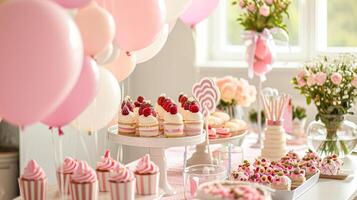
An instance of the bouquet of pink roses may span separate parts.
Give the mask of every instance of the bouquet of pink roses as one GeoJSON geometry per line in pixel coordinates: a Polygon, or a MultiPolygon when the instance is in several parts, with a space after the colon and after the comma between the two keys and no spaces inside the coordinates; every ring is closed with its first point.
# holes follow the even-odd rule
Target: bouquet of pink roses
{"type": "Polygon", "coordinates": [[[241,10],[240,14],[237,20],[244,28],[245,32],[243,35],[243,39],[247,48],[247,60],[249,67],[249,75],[252,79],[254,73],[263,80],[265,79],[265,74],[270,71],[272,62],[275,55],[275,43],[272,34],[277,33],[284,37],[284,41],[280,42],[287,44],[289,38],[287,34],[287,28],[284,22],[284,15],[288,16],[288,8],[291,2],[290,0],[234,0],[232,4],[234,5],[238,5],[241,10]]]}
{"type": "Polygon", "coordinates": [[[219,103],[217,107],[222,110],[224,110],[228,107],[233,106],[238,106],[249,107],[250,105],[256,101],[256,97],[257,93],[255,86],[249,84],[248,81],[242,78],[239,79],[231,76],[227,76],[225,77],[216,79],[216,83],[219,89],[221,94],[221,98],[219,103]]]}
{"type": "Polygon", "coordinates": [[[307,104],[314,102],[318,112],[316,116],[316,121],[321,120],[326,129],[326,141],[321,143],[316,150],[321,154],[329,155],[334,154],[348,154],[351,150],[344,140],[339,138],[340,134],[336,134],[340,129],[346,114],[353,114],[350,110],[354,104],[357,96],[357,59],[353,55],[343,54],[335,57],[322,57],[310,63],[306,64],[304,68],[300,70],[298,74],[292,81],[295,86],[306,99],[307,104]]]}

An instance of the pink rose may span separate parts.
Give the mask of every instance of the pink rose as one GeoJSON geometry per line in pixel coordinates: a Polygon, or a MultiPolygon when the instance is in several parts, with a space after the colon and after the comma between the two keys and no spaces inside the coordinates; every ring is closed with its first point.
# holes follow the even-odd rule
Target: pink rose
{"type": "Polygon", "coordinates": [[[298,86],[301,87],[305,86],[306,84],[306,80],[305,82],[304,78],[297,77],[298,86]]]}
{"type": "Polygon", "coordinates": [[[255,12],[256,11],[256,7],[254,3],[253,2],[249,2],[248,5],[248,10],[251,12],[255,12]]]}
{"type": "Polygon", "coordinates": [[[235,98],[236,90],[236,84],[232,82],[227,82],[229,83],[225,83],[222,87],[221,92],[220,90],[221,94],[221,99],[226,102],[230,102],[235,98]]]}
{"type": "Polygon", "coordinates": [[[274,0],[265,0],[265,3],[269,5],[273,4],[274,0]]]}
{"type": "Polygon", "coordinates": [[[224,77],[215,79],[217,80],[215,81],[219,89],[221,90],[223,85],[226,83],[231,82],[235,82],[236,80],[237,79],[231,76],[226,76],[224,77]]]}
{"type": "Polygon", "coordinates": [[[238,105],[245,107],[249,107],[251,103],[250,99],[248,95],[244,93],[237,92],[236,99],[238,105]]]}
{"type": "Polygon", "coordinates": [[[317,85],[322,86],[325,82],[327,78],[327,77],[326,73],[320,72],[318,72],[315,76],[315,81],[317,85]]]}
{"type": "Polygon", "coordinates": [[[300,78],[304,78],[304,77],[309,75],[309,72],[305,69],[301,69],[300,71],[299,69],[298,76],[300,78]]]}
{"type": "Polygon", "coordinates": [[[334,85],[339,85],[342,81],[342,75],[340,73],[336,72],[335,72],[331,75],[331,79],[332,83],[336,84],[334,85]]]}
{"type": "Polygon", "coordinates": [[[246,5],[244,1],[245,0],[240,0],[239,2],[239,6],[242,8],[244,8],[246,5]]]}
{"type": "Polygon", "coordinates": [[[351,83],[354,87],[357,87],[357,76],[354,76],[354,77],[351,83]]]}
{"type": "Polygon", "coordinates": [[[311,86],[316,84],[315,74],[311,74],[307,77],[307,81],[306,81],[308,86],[311,86]]]}
{"type": "Polygon", "coordinates": [[[259,10],[260,15],[264,16],[265,17],[269,16],[270,12],[270,8],[268,6],[264,5],[260,7],[259,10]]]}

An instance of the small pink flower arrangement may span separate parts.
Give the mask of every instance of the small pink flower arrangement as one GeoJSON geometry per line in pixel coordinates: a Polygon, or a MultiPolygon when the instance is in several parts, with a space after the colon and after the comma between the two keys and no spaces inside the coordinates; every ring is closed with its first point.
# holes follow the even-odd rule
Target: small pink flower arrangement
{"type": "Polygon", "coordinates": [[[239,79],[231,76],[225,76],[227,77],[218,78],[216,79],[216,83],[219,89],[221,94],[221,98],[218,107],[219,109],[223,109],[229,106],[239,106],[248,107],[253,103],[256,101],[256,97],[257,93],[255,86],[249,84],[248,81],[242,78],[239,79]]]}
{"type": "Polygon", "coordinates": [[[286,26],[284,22],[284,15],[288,15],[288,8],[291,3],[291,0],[235,0],[231,3],[234,5],[238,5],[242,11],[238,18],[238,22],[247,30],[253,30],[261,33],[264,29],[269,29],[277,27],[287,31],[286,26]]]}
{"type": "Polygon", "coordinates": [[[357,70],[356,59],[354,56],[347,54],[342,54],[336,57],[323,57],[307,64],[304,68],[300,69],[297,76],[293,78],[292,82],[295,86],[306,98],[308,104],[312,101],[314,102],[318,110],[319,115],[327,114],[330,115],[342,115],[347,114],[349,109],[353,106],[357,95],[357,70]]]}

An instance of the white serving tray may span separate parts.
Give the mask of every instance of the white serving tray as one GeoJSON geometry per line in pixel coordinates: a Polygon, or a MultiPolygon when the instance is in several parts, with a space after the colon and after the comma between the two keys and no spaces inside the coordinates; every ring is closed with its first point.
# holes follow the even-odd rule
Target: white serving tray
{"type": "Polygon", "coordinates": [[[275,190],[275,192],[272,192],[272,199],[275,200],[292,200],[296,199],[313,187],[318,181],[319,180],[320,172],[318,172],[307,180],[305,180],[307,181],[295,189],[290,191],[286,190],[275,190]]]}

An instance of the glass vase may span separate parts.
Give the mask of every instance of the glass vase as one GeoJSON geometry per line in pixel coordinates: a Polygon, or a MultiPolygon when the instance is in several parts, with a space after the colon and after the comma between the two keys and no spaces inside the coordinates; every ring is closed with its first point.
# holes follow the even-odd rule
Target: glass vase
{"type": "Polygon", "coordinates": [[[308,127],[307,131],[308,139],[308,144],[309,148],[316,152],[321,156],[325,156],[335,154],[342,158],[351,153],[355,147],[357,142],[357,138],[356,125],[352,122],[344,119],[344,115],[326,115],[320,114],[320,120],[311,122],[308,127]]]}
{"type": "Polygon", "coordinates": [[[231,119],[243,119],[244,115],[244,111],[243,110],[240,106],[234,105],[228,105],[230,106],[225,106],[220,110],[228,114],[229,115],[231,119]]]}

